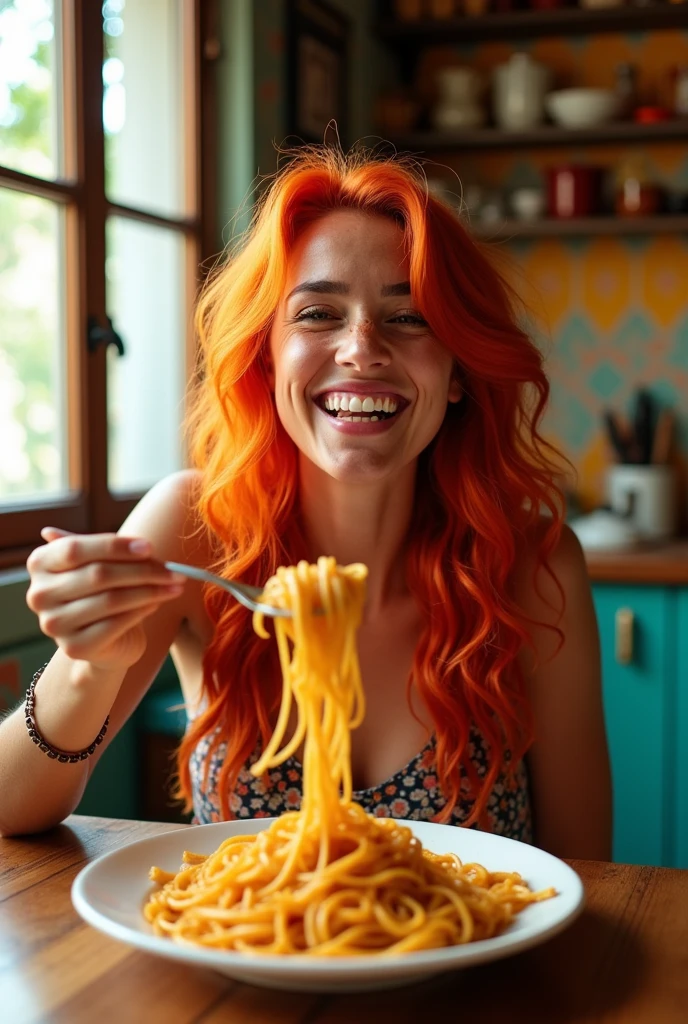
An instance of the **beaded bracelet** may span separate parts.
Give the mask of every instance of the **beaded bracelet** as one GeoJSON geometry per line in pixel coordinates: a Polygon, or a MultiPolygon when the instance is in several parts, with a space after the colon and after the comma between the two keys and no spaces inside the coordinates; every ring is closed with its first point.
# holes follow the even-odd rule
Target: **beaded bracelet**
{"type": "Polygon", "coordinates": [[[49,758],[57,760],[61,763],[75,763],[86,759],[93,754],[96,748],[102,741],[106,733],[109,723],[109,714],[107,717],[97,737],[90,746],[79,752],[67,752],[53,746],[46,741],[39,731],[34,718],[35,696],[35,685],[49,663],[49,662],[36,671],[29,686],[25,702],[25,720],[29,736],[42,752],[46,753],[49,758]]]}

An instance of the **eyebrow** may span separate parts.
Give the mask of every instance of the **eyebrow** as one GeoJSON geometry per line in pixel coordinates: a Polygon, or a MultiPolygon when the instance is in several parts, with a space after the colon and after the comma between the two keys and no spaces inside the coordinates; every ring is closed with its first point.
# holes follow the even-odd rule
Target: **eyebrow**
{"type": "MultiPolygon", "coordinates": [[[[351,290],[346,283],[324,279],[320,280],[306,281],[296,286],[287,297],[287,301],[297,294],[302,293],[332,294],[347,295],[351,290]]],[[[394,284],[382,286],[381,297],[411,295],[410,281],[403,281],[394,284]]]]}

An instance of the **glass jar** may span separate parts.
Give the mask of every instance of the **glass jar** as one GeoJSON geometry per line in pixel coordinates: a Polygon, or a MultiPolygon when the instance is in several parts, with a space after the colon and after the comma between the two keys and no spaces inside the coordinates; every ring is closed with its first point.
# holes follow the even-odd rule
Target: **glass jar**
{"type": "Polygon", "coordinates": [[[651,216],[660,210],[662,195],[661,190],[655,179],[647,159],[643,153],[638,152],[627,156],[617,167],[615,177],[616,194],[615,199],[615,209],[618,216],[633,217],[651,216]]]}
{"type": "Polygon", "coordinates": [[[638,103],[637,84],[637,67],[633,64],[628,62],[618,63],[616,69],[615,86],[614,90],[619,102],[618,116],[622,118],[631,118],[638,103]]]}
{"type": "Polygon", "coordinates": [[[673,112],[678,117],[684,117],[688,116],[688,65],[683,65],[676,67],[675,72],[673,94],[673,112]]]}

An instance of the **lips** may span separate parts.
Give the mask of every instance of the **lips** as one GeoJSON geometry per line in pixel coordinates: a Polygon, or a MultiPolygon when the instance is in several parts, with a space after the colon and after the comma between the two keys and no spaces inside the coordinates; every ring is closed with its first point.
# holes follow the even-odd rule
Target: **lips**
{"type": "Polygon", "coordinates": [[[372,380],[368,381],[360,380],[343,380],[322,388],[313,395],[314,399],[318,400],[329,394],[342,393],[361,396],[374,395],[387,396],[396,398],[399,402],[408,401],[395,386],[380,380],[372,380]]]}
{"type": "Polygon", "coordinates": [[[319,408],[333,419],[357,422],[374,422],[390,420],[410,404],[408,400],[395,391],[391,391],[381,382],[357,382],[353,385],[343,386],[322,391],[314,399],[319,408]]]}
{"type": "Polygon", "coordinates": [[[328,412],[319,405],[315,405],[320,416],[324,417],[331,428],[342,434],[361,435],[369,435],[384,433],[393,429],[399,413],[385,415],[384,413],[362,414],[353,414],[344,411],[334,412],[328,412]]]}

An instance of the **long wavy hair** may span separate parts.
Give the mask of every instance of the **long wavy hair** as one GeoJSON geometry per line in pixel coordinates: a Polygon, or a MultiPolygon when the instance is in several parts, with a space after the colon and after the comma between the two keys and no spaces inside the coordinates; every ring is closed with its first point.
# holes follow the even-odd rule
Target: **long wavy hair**
{"type": "MultiPolygon", "coordinates": [[[[532,717],[517,656],[531,641],[531,628],[510,596],[509,580],[519,548],[536,538],[536,564],[547,569],[561,529],[563,501],[555,481],[557,452],[538,433],[549,392],[541,353],[520,324],[514,294],[485,248],[470,235],[454,211],[430,193],[421,167],[410,159],[318,146],[301,150],[275,176],[259,203],[241,245],[209,276],[196,307],[195,324],[200,344],[201,378],[189,420],[192,460],[202,473],[197,512],[216,549],[214,571],[255,584],[263,583],[282,564],[292,564],[305,554],[299,511],[297,450],[278,419],[265,356],[271,324],[284,287],[290,253],[302,229],[332,210],[349,209],[393,219],[403,230],[414,302],[436,336],[455,357],[464,392],[461,403],[449,406],[438,434],[419,459],[413,519],[405,552],[408,584],[423,614],[423,626],[407,686],[407,701],[418,695],[435,729],[437,774],[446,804],[438,820],[447,820],[461,795],[473,799],[467,824],[485,821],[487,801],[498,776],[521,758],[533,740],[532,717]],[[481,778],[469,754],[469,733],[474,724],[487,742],[488,765],[481,778]]],[[[207,588],[203,601],[216,630],[203,656],[203,711],[191,722],[178,751],[178,793],[191,808],[190,754],[204,736],[210,745],[201,787],[207,787],[210,756],[222,741],[228,743],[218,782],[221,815],[231,818],[230,801],[241,768],[259,744],[268,742],[281,694],[275,646],[258,638],[251,629],[250,613],[218,588],[207,588]]]]}

